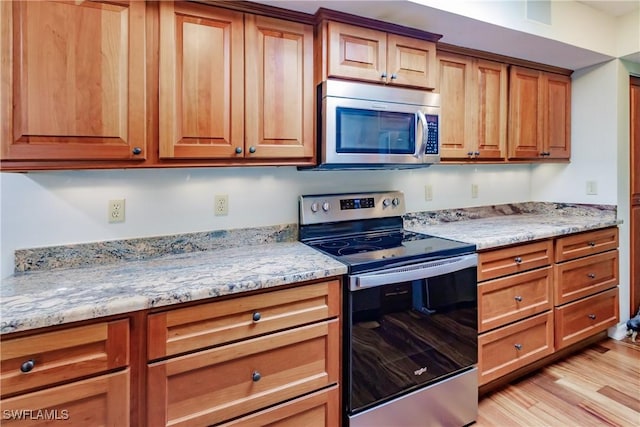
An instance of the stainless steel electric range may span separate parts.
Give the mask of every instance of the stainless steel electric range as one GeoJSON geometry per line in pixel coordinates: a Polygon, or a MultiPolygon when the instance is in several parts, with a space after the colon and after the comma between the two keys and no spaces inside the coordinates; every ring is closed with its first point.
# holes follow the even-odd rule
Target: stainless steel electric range
{"type": "Polygon", "coordinates": [[[404,230],[402,216],[405,212],[404,193],[393,191],[350,194],[309,195],[300,197],[300,241],[346,264],[349,271],[344,278],[343,317],[343,424],[353,427],[463,426],[476,420],[478,401],[477,366],[477,257],[474,245],[404,230]]]}

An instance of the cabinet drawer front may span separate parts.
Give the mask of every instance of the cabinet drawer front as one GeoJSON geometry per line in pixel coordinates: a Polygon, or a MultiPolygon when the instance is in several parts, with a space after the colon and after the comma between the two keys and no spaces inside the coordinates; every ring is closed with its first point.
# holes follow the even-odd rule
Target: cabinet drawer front
{"type": "Polygon", "coordinates": [[[555,304],[556,306],[582,298],[612,287],[618,285],[618,250],[611,251],[555,265],[555,304]]]}
{"type": "Polygon", "coordinates": [[[553,344],[553,312],[550,311],[479,336],[479,385],[485,384],[508,373],[527,365],[552,353],[554,349],[553,344]]]}
{"type": "Polygon", "coordinates": [[[275,291],[178,309],[148,316],[149,341],[148,346],[148,356],[149,360],[196,350],[292,327],[337,316],[340,309],[340,285],[338,280],[275,291]]]}
{"type": "Polygon", "coordinates": [[[483,332],[529,316],[543,312],[552,308],[553,271],[551,267],[544,268],[489,281],[482,283],[478,286],[478,300],[479,332],[483,332]]]}
{"type": "Polygon", "coordinates": [[[555,246],[555,262],[561,262],[610,250],[618,248],[618,228],[614,227],[605,229],[576,234],[556,239],[555,246]]]}
{"type": "Polygon", "coordinates": [[[340,415],[339,406],[340,398],[338,385],[322,390],[254,414],[221,424],[221,427],[260,427],[264,426],[275,427],[295,427],[299,426],[332,427],[340,425],[340,415]]]}
{"type": "Polygon", "coordinates": [[[553,245],[551,240],[537,242],[505,248],[480,253],[478,263],[478,281],[483,281],[507,275],[522,272],[551,264],[553,249],[553,245]]]}
{"type": "Polygon", "coordinates": [[[293,398],[306,393],[315,391],[337,382],[339,366],[339,321],[333,320],[305,326],[195,353],[152,364],[148,367],[148,425],[210,425],[293,398]]]}
{"type": "Polygon", "coordinates": [[[5,396],[90,375],[125,366],[129,364],[129,319],[115,321],[77,327],[19,338],[3,340],[1,355],[1,382],[2,396],[5,396]]]}
{"type": "Polygon", "coordinates": [[[83,427],[88,426],[129,426],[130,413],[130,373],[127,369],[123,371],[74,382],[64,385],[21,395],[11,398],[2,400],[2,425],[12,427],[42,425],[58,425],[83,427]]]}
{"type": "Polygon", "coordinates": [[[606,291],[578,301],[556,308],[555,313],[556,321],[555,342],[558,349],[565,347],[606,329],[617,324],[619,316],[618,287],[606,291]]]}

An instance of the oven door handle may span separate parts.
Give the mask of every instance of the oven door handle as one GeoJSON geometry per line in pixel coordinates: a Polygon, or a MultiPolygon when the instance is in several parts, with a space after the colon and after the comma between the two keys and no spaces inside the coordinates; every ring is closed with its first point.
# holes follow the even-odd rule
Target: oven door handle
{"type": "Polygon", "coordinates": [[[349,276],[350,287],[351,291],[365,288],[379,286],[402,282],[425,279],[450,273],[477,266],[477,254],[470,254],[463,256],[427,262],[400,267],[349,276]]]}

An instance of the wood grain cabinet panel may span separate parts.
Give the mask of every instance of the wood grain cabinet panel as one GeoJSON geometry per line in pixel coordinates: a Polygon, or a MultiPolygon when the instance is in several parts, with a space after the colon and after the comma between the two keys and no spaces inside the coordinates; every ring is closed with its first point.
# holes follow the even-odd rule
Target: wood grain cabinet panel
{"type": "Polygon", "coordinates": [[[575,234],[559,238],[555,240],[555,262],[561,262],[610,250],[617,248],[619,243],[618,232],[618,227],[612,227],[604,229],[575,234]]]}
{"type": "Polygon", "coordinates": [[[555,265],[555,276],[556,280],[555,291],[555,305],[560,305],[601,291],[618,285],[618,265],[618,250],[614,250],[578,259],[555,265]]]}
{"type": "Polygon", "coordinates": [[[619,311],[618,288],[616,287],[601,293],[555,308],[556,327],[555,332],[555,344],[557,349],[563,348],[617,324],[619,316],[619,311]]]}
{"type": "Polygon", "coordinates": [[[76,327],[19,338],[2,340],[1,363],[1,392],[3,397],[92,375],[127,366],[129,362],[129,323],[127,319],[76,327]]]}
{"type": "Polygon", "coordinates": [[[571,80],[568,76],[520,67],[511,66],[510,71],[508,146],[510,159],[570,159],[570,118],[571,80]]]}
{"type": "Polygon", "coordinates": [[[479,385],[485,384],[504,375],[529,364],[554,352],[554,334],[553,311],[543,313],[484,334],[479,336],[479,385]]]}
{"type": "Polygon", "coordinates": [[[137,1],[16,1],[0,3],[0,14],[3,23],[0,39],[2,54],[0,77],[3,85],[0,114],[2,147],[1,158],[5,160],[143,160],[146,156],[145,29],[145,3],[137,1]]]}
{"type": "Polygon", "coordinates": [[[14,427],[25,426],[56,426],[60,425],[82,427],[93,426],[125,427],[130,425],[130,373],[127,369],[119,372],[82,380],[63,385],[21,395],[7,399],[3,399],[0,403],[0,408],[2,412],[2,425],[14,427]]]}
{"type": "Polygon", "coordinates": [[[553,271],[550,266],[544,268],[480,283],[478,287],[478,302],[479,332],[485,332],[494,328],[549,310],[553,308],[553,271]]]}
{"type": "Polygon", "coordinates": [[[339,322],[334,319],[246,340],[151,364],[148,369],[148,425],[210,425],[229,419],[318,390],[336,383],[338,379],[339,363],[339,322]]]}
{"type": "Polygon", "coordinates": [[[340,308],[340,283],[336,280],[222,301],[218,301],[149,315],[148,320],[148,359],[152,360],[168,356],[209,347],[301,325],[338,316],[340,308]]]}
{"type": "Polygon", "coordinates": [[[550,264],[553,258],[553,240],[546,240],[537,242],[508,247],[479,253],[478,262],[478,282],[512,274],[523,272],[532,269],[545,266],[550,264]]]}

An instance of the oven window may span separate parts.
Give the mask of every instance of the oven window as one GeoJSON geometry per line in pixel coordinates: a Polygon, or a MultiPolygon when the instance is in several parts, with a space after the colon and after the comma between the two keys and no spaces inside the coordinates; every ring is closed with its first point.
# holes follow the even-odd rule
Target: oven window
{"type": "Polygon", "coordinates": [[[368,153],[391,154],[415,154],[415,114],[409,113],[393,112],[337,107],[336,112],[336,152],[341,153],[368,153]]]}
{"type": "Polygon", "coordinates": [[[349,293],[350,319],[350,343],[345,344],[350,349],[348,374],[350,381],[349,387],[350,412],[354,413],[413,390],[471,367],[477,363],[477,295],[476,266],[456,272],[431,278],[370,288],[349,293]]]}

